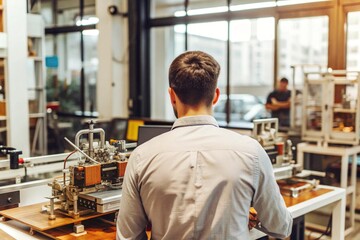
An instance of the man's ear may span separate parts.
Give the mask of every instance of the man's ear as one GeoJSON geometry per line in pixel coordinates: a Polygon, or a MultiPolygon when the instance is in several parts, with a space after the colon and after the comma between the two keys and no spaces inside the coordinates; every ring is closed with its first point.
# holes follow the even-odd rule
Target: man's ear
{"type": "Polygon", "coordinates": [[[218,88],[216,88],[214,96],[212,103],[214,105],[217,103],[220,95],[220,89],[218,88]]]}
{"type": "Polygon", "coordinates": [[[170,95],[170,100],[172,105],[175,106],[176,102],[176,95],[174,91],[170,86],[168,89],[169,97],[170,95]]]}

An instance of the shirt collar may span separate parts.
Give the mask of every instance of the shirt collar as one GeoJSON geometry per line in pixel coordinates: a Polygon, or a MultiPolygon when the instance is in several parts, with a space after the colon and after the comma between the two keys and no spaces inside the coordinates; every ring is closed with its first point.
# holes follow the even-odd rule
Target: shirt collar
{"type": "Polygon", "coordinates": [[[195,116],[190,116],[182,117],[176,120],[172,127],[172,130],[178,127],[192,126],[203,125],[212,125],[216,127],[220,127],[219,126],[216,120],[213,116],[209,115],[199,115],[195,116]]]}

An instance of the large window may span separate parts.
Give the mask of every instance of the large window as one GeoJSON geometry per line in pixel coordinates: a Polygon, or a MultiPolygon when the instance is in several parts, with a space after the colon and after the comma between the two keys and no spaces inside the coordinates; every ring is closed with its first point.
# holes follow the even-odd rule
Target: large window
{"type": "MultiPolygon", "coordinates": [[[[262,88],[263,90],[265,85],[268,91],[272,86],[274,75],[274,43],[275,23],[274,18],[247,19],[230,21],[230,36],[231,76],[231,93],[235,94],[249,92],[247,87],[262,88]]],[[[254,90],[250,91],[259,96],[265,94],[259,90],[254,90]]]]}
{"type": "MultiPolygon", "coordinates": [[[[275,27],[275,14],[277,7],[312,2],[325,2],[323,1],[308,1],[238,0],[230,1],[230,7],[227,1],[180,1],[151,0],[151,17],[154,23],[150,27],[152,36],[151,41],[151,101],[151,118],[173,118],[171,106],[167,102],[167,91],[158,83],[165,83],[167,88],[167,68],[158,66],[168,66],[175,56],[185,50],[202,50],[214,56],[221,66],[221,74],[219,78],[219,85],[221,92],[220,100],[214,110],[214,114],[217,120],[232,123],[247,121],[248,122],[258,118],[268,117],[269,113],[265,109],[264,105],[267,95],[273,90],[275,79],[286,76],[290,81],[293,76],[291,65],[302,64],[328,66],[328,39],[329,19],[327,15],[322,16],[280,19],[275,27]],[[275,69],[275,38],[277,42],[277,69],[275,69]],[[255,9],[262,8],[262,14],[258,14],[255,9]],[[176,36],[182,36],[180,41],[176,36]],[[217,20],[211,22],[212,17],[217,20]]],[[[301,16],[307,16],[302,11],[301,16]]]]}
{"type": "Polygon", "coordinates": [[[347,43],[346,62],[346,66],[347,70],[355,70],[360,71],[360,17],[360,11],[356,11],[358,12],[352,12],[348,13],[347,28],[347,43]]]}
{"type": "Polygon", "coordinates": [[[59,101],[61,105],[61,110],[67,112],[74,112],[80,110],[80,89],[81,67],[82,65],[80,57],[80,48],[78,47],[80,43],[80,33],[67,33],[45,38],[47,41],[47,47],[51,47],[56,46],[55,52],[47,48],[46,54],[55,53],[51,56],[58,58],[58,66],[55,68],[48,68],[47,75],[47,101],[59,101]]]}
{"type": "MultiPolygon", "coordinates": [[[[258,118],[263,118],[269,116],[264,106],[265,100],[265,96],[271,91],[274,77],[274,45],[275,21],[273,17],[268,18],[246,19],[230,21],[230,105],[229,109],[230,113],[230,123],[234,123],[244,121],[248,122],[258,118]]],[[[225,120],[225,111],[220,111],[225,103],[225,99],[223,95],[219,101],[218,106],[215,107],[215,117],[219,120],[225,120]]]]}
{"type": "MultiPolygon", "coordinates": [[[[316,17],[297,18],[287,19],[279,19],[278,42],[278,77],[286,77],[291,81],[293,77],[293,71],[291,66],[306,65],[312,65],[315,67],[319,66],[321,68],[326,67],[328,62],[328,38],[329,20],[327,16],[320,16],[316,17]]],[[[302,79],[302,76],[296,76],[296,79],[302,79]]],[[[297,81],[298,84],[302,85],[302,81],[297,81]]],[[[301,75],[300,71],[296,74],[301,75]]]]}

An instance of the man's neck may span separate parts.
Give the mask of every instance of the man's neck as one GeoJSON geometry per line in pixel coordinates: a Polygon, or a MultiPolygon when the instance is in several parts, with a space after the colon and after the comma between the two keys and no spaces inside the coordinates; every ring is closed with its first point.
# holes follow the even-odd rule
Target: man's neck
{"type": "Polygon", "coordinates": [[[180,109],[178,109],[178,117],[194,116],[203,115],[212,115],[212,109],[211,107],[209,108],[205,106],[201,106],[197,107],[184,107],[180,109]]]}

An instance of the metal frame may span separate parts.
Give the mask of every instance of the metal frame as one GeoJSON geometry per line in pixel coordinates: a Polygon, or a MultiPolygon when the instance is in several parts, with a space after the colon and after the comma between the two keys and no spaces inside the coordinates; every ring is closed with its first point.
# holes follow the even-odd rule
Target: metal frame
{"type": "Polygon", "coordinates": [[[150,17],[150,0],[128,0],[129,22],[129,40],[130,44],[129,49],[129,78],[130,92],[129,113],[130,117],[150,117],[150,29],[148,25],[150,17]]]}

